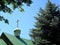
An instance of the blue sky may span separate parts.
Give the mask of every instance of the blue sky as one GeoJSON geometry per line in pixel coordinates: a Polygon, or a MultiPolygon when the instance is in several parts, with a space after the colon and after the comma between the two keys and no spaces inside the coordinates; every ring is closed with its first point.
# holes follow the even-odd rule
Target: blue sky
{"type": "MultiPolygon", "coordinates": [[[[21,31],[20,37],[22,38],[31,39],[29,35],[30,31],[30,29],[34,28],[34,23],[35,21],[34,16],[36,16],[40,8],[43,8],[44,9],[46,5],[47,1],[48,0],[31,0],[34,2],[29,6],[31,7],[29,7],[25,5],[23,7],[25,11],[23,12],[21,12],[17,9],[14,10],[12,14],[0,12],[0,15],[2,15],[9,20],[9,25],[4,23],[3,21],[1,22],[0,20],[0,35],[3,31],[4,32],[14,35],[14,30],[16,27],[16,21],[18,18],[19,22],[19,28],[21,31]]],[[[59,3],[60,5],[60,0],[50,0],[57,5],[59,5],[60,7],[59,3]]]]}

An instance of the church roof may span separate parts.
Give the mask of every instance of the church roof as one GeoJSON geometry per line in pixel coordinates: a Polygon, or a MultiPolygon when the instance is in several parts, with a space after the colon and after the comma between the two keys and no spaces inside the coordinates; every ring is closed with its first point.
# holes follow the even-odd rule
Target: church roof
{"type": "Polygon", "coordinates": [[[23,39],[27,44],[28,45],[33,45],[32,41],[31,40],[23,39]]]}
{"type": "Polygon", "coordinates": [[[0,45],[7,45],[2,38],[1,40],[0,38],[0,45]]]}
{"type": "Polygon", "coordinates": [[[19,39],[12,35],[7,33],[4,33],[5,35],[10,41],[13,45],[32,45],[33,44],[31,40],[29,40],[21,38],[19,39]]]}

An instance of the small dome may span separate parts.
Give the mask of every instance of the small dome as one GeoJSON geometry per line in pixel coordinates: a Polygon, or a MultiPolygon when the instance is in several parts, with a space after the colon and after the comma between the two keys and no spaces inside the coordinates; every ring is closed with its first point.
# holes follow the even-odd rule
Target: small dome
{"type": "Polygon", "coordinates": [[[13,32],[17,32],[20,33],[22,31],[18,28],[17,28],[13,30],[15,31],[13,32]]]}
{"type": "Polygon", "coordinates": [[[17,27],[18,28],[14,29],[14,35],[18,38],[20,38],[21,31],[18,27],[18,24],[19,20],[17,20],[17,27]]]}
{"type": "Polygon", "coordinates": [[[14,32],[15,36],[20,36],[21,32],[22,31],[18,28],[14,29],[14,32]]]}

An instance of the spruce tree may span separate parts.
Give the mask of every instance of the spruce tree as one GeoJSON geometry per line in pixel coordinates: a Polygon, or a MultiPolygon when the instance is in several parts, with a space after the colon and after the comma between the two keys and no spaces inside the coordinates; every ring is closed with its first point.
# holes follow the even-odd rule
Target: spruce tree
{"type": "Polygon", "coordinates": [[[31,35],[32,40],[35,45],[40,45],[40,43],[44,40],[51,42],[49,43],[60,45],[60,11],[59,7],[54,4],[51,2],[49,1],[51,0],[48,0],[47,5],[46,3],[46,8],[45,9],[41,9],[41,7],[39,13],[36,15],[39,15],[35,17],[36,20],[35,25],[35,29],[34,27],[31,31],[30,37],[31,35]]]}

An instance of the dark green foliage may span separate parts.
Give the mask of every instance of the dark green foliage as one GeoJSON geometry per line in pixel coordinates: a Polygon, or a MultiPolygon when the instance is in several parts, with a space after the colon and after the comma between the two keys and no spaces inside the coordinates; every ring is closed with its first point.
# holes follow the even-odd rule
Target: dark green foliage
{"type": "Polygon", "coordinates": [[[36,21],[35,24],[35,28],[32,29],[31,32],[30,36],[32,37],[32,40],[35,44],[36,45],[40,44],[42,41],[43,40],[49,41],[54,44],[54,43],[58,45],[59,43],[60,45],[60,9],[59,9],[57,5],[56,7],[56,5],[52,3],[48,0],[48,2],[45,9],[43,10],[44,9],[40,9],[40,10],[37,17],[35,17],[36,21]]]}
{"type": "Polygon", "coordinates": [[[9,24],[9,23],[8,19],[6,19],[2,16],[0,16],[0,21],[4,21],[5,23],[9,24]]]}
{"type": "Polygon", "coordinates": [[[20,8],[21,8],[23,3],[27,4],[27,6],[31,4],[33,2],[30,0],[1,0],[0,3],[0,11],[11,13],[12,12],[11,8],[8,7],[8,5],[11,6],[10,4],[12,4],[13,8],[13,9],[20,8]]]}
{"type": "MultiPolygon", "coordinates": [[[[17,7],[22,12],[25,10],[22,7],[23,6],[23,3],[26,4],[27,6],[30,6],[31,3],[32,3],[32,0],[2,0],[0,1],[0,11],[2,11],[6,13],[7,12],[11,14],[13,10],[15,10],[17,7]],[[12,8],[9,7],[12,6],[12,8]],[[12,9],[14,9],[12,10],[12,9]]],[[[0,21],[4,20],[5,21],[5,23],[8,23],[8,20],[3,18],[3,16],[0,16],[0,21]]]]}
{"type": "Polygon", "coordinates": [[[9,24],[8,19],[5,19],[4,22],[8,24],[9,24]]]}

